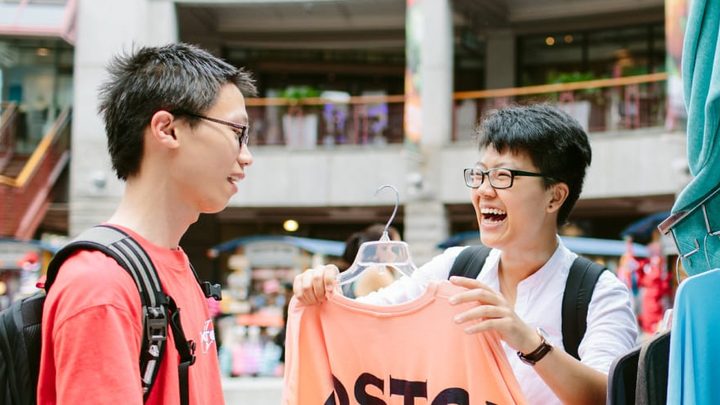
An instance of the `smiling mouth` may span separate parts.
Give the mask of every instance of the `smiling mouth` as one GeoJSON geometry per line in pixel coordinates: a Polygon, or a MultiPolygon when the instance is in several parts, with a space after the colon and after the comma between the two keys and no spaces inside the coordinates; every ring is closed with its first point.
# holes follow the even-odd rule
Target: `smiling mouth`
{"type": "Polygon", "coordinates": [[[504,221],[507,217],[507,212],[498,209],[488,208],[482,208],[481,211],[482,218],[484,222],[497,223],[504,221]]]}

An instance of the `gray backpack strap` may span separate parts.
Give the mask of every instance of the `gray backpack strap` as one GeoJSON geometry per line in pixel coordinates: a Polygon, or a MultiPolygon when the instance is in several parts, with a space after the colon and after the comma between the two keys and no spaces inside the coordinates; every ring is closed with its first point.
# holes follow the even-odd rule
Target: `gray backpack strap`
{"type": "Polygon", "coordinates": [[[44,289],[48,292],[57,277],[59,269],[64,261],[77,251],[82,250],[99,251],[112,258],[131,275],[140,294],[144,322],[140,366],[141,377],[144,394],[146,400],[151,389],[159,369],[159,363],[164,351],[168,327],[168,298],[164,293],[156,270],[150,258],[143,248],[127,234],[121,230],[107,225],[99,225],[85,231],[58,252],[49,265],[44,289]]]}
{"type": "Polygon", "coordinates": [[[491,250],[490,248],[481,245],[466,247],[456,258],[450,271],[448,278],[455,276],[460,276],[475,279],[479,274],[491,250]]]}
{"type": "Polygon", "coordinates": [[[607,268],[584,257],[578,256],[571,266],[565,288],[562,305],[562,324],[563,344],[567,353],[580,360],[578,349],[586,331],[588,309],[596,283],[601,275],[607,268]]]}

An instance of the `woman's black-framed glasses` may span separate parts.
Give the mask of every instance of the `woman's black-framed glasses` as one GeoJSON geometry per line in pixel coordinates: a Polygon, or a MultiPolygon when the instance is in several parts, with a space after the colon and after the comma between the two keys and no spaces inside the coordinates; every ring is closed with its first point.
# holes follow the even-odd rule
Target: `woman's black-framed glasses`
{"type": "Polygon", "coordinates": [[[249,126],[235,123],[194,113],[184,112],[175,112],[175,114],[179,115],[183,115],[205,120],[216,123],[224,125],[230,127],[236,135],[239,143],[239,147],[242,148],[243,145],[248,145],[249,141],[249,126]]]}
{"type": "Polygon", "coordinates": [[[468,168],[464,170],[464,178],[467,187],[475,189],[479,188],[483,183],[486,177],[488,178],[491,186],[495,189],[506,189],[512,187],[515,176],[541,177],[550,178],[543,174],[504,168],[494,168],[484,171],[478,168],[468,168]]]}

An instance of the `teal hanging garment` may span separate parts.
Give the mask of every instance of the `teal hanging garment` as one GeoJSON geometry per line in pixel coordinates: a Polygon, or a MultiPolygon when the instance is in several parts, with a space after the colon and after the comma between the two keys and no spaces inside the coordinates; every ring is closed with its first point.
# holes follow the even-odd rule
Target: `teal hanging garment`
{"type": "Polygon", "coordinates": [[[661,231],[672,233],[685,269],[689,275],[694,275],[720,266],[720,140],[717,135],[720,125],[720,70],[715,68],[720,66],[720,0],[695,0],[690,2],[690,7],[684,40],[682,71],[685,101],[688,113],[687,134],[687,151],[690,172],[694,177],[677,198],[672,210],[673,215],[661,225],[661,231]]]}

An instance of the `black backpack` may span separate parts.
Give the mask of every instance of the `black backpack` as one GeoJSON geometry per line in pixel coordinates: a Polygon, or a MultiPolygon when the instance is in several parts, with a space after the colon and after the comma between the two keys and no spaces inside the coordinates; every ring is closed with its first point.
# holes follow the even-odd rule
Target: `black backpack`
{"type": "MultiPolygon", "coordinates": [[[[603,271],[608,270],[603,266],[578,255],[571,266],[565,288],[562,305],[562,327],[563,343],[566,352],[579,360],[578,347],[585,333],[587,325],[587,311],[596,283],[603,271]]],[[[454,276],[461,276],[476,279],[491,249],[484,246],[472,246],[463,250],[456,259],[451,269],[449,277],[454,276]]]]}
{"type": "MultiPolygon", "coordinates": [[[[188,404],[188,370],[195,360],[195,342],[186,339],[180,321],[179,311],[173,299],[164,293],[154,265],[142,247],[125,232],[110,226],[100,225],[87,230],[58,252],[49,265],[44,290],[26,298],[17,301],[0,313],[0,403],[7,405],[35,405],[40,362],[41,342],[41,325],[43,306],[46,295],[56,278],[59,268],[66,259],[79,250],[92,250],[99,251],[116,260],[133,278],[141,298],[143,317],[143,333],[140,360],[140,377],[146,401],[154,383],[164,352],[168,326],[172,332],[179,359],[180,398],[183,405],[188,404]]],[[[206,297],[220,298],[220,286],[198,281],[206,297]]]]}

